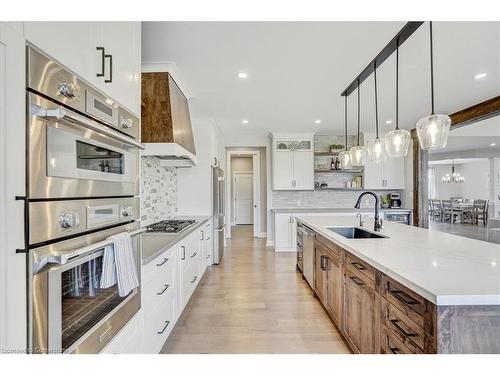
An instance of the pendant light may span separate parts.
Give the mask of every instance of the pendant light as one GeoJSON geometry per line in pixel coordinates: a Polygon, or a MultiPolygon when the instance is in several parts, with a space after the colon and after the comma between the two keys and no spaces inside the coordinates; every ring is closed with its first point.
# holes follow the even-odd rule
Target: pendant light
{"type": "Polygon", "coordinates": [[[360,92],[359,79],[358,77],[357,86],[358,112],[357,117],[357,146],[350,147],[350,154],[351,162],[352,166],[363,166],[367,158],[367,152],[365,146],[360,146],[359,142],[360,138],[360,92]]]}
{"type": "Polygon", "coordinates": [[[339,153],[339,157],[342,169],[351,169],[352,167],[351,159],[350,157],[350,153],[348,149],[348,128],[347,111],[348,97],[346,93],[345,98],[345,150],[344,150],[339,153]]]}
{"type": "Polygon", "coordinates": [[[438,149],[445,148],[446,146],[451,123],[451,118],[447,115],[435,114],[434,101],[434,83],[433,50],[433,44],[432,21],[430,23],[430,52],[431,86],[431,114],[422,118],[417,122],[416,127],[420,145],[423,150],[438,149]]]}
{"type": "Polygon", "coordinates": [[[410,132],[405,129],[399,129],[399,39],[395,42],[397,43],[396,54],[396,122],[395,120],[396,125],[395,129],[387,133],[384,138],[386,149],[387,155],[390,157],[402,157],[407,155],[409,147],[411,136],[410,132]]]}
{"type": "Polygon", "coordinates": [[[374,60],[374,77],[375,99],[375,113],[376,135],[376,139],[368,143],[368,151],[370,158],[373,162],[377,162],[384,161],[387,157],[385,144],[384,140],[379,139],[378,113],[378,106],[377,83],[377,72],[376,63],[374,60]]]}

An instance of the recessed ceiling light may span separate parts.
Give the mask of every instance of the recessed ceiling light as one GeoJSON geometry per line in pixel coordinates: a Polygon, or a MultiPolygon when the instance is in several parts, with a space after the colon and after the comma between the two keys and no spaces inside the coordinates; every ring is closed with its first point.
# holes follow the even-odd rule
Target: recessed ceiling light
{"type": "Polygon", "coordinates": [[[491,143],[490,146],[494,147],[495,145],[496,147],[496,143],[491,143]]]}
{"type": "Polygon", "coordinates": [[[482,73],[477,74],[473,77],[477,80],[481,79],[487,76],[487,73],[484,72],[482,73]]]}
{"type": "Polygon", "coordinates": [[[248,76],[248,74],[244,72],[239,72],[238,74],[238,78],[242,79],[246,79],[248,76]]]}
{"type": "Polygon", "coordinates": [[[391,120],[386,120],[386,122],[384,123],[388,124],[392,124],[393,121],[391,120]]]}
{"type": "Polygon", "coordinates": [[[249,121],[245,119],[246,120],[242,120],[242,124],[248,124],[249,122],[249,121]]]}
{"type": "Polygon", "coordinates": [[[321,124],[322,120],[318,119],[319,120],[315,120],[314,123],[317,124],[321,124]]]}

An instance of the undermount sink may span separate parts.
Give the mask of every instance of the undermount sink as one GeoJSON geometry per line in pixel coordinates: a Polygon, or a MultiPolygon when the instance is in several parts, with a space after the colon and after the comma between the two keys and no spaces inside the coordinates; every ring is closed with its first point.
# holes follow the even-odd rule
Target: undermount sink
{"type": "Polygon", "coordinates": [[[379,238],[387,238],[387,236],[382,235],[373,233],[357,227],[326,227],[326,229],[341,235],[344,237],[351,239],[358,239],[379,238]]]}

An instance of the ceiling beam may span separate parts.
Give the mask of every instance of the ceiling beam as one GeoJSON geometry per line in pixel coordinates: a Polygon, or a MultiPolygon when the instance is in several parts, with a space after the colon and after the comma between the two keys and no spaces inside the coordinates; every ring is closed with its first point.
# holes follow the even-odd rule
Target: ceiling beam
{"type": "Polygon", "coordinates": [[[500,115],[500,95],[491,99],[482,102],[467,108],[454,113],[450,115],[451,121],[452,121],[451,126],[454,127],[458,127],[482,120],[495,116],[500,115]]]}
{"type": "Polygon", "coordinates": [[[378,67],[390,56],[395,52],[397,47],[402,45],[424,22],[418,21],[412,21],[405,24],[405,25],[396,35],[379,53],[366,67],[352,82],[346,89],[342,91],[341,96],[349,95],[358,87],[358,82],[360,84],[372,74],[374,70],[374,66],[378,67]]]}

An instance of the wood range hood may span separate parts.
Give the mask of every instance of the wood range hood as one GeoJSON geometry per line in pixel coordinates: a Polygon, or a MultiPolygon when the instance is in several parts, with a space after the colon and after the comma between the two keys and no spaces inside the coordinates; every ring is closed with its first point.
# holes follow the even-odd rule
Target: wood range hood
{"type": "Polygon", "coordinates": [[[168,72],[143,72],[141,80],[141,137],[145,147],[142,156],[155,156],[161,159],[161,165],[173,167],[191,167],[197,165],[197,160],[187,99],[171,76],[168,72]]]}

